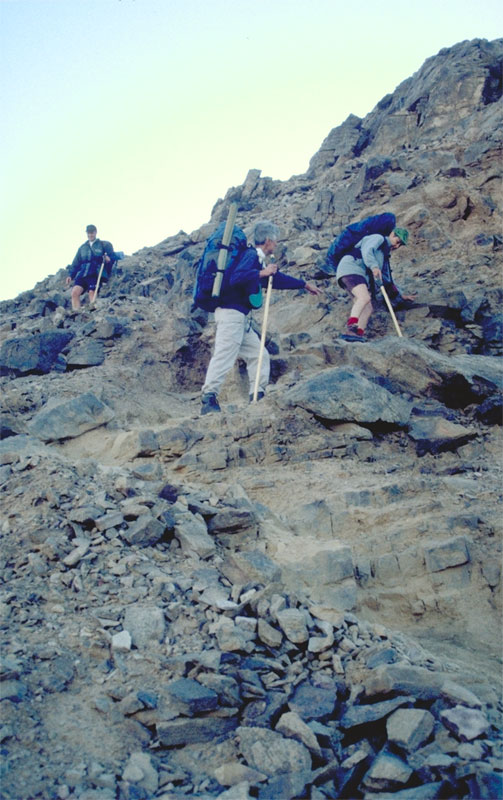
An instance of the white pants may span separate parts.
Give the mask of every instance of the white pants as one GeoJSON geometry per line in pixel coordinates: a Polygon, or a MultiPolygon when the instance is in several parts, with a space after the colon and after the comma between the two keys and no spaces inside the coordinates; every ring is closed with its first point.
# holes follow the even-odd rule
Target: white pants
{"type": "MultiPolygon", "coordinates": [[[[246,363],[250,395],[254,391],[260,348],[260,338],[251,326],[251,317],[233,309],[217,308],[215,312],[216,333],[214,351],[207,370],[203,393],[211,392],[218,393],[227,374],[233,367],[237,358],[242,358],[246,363]]],[[[259,391],[264,391],[269,381],[270,367],[270,359],[266,348],[264,348],[259,381],[259,391]]]]}

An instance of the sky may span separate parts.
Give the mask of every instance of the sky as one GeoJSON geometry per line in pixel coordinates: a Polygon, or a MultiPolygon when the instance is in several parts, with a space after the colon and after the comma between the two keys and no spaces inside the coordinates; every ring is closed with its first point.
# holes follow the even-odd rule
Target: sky
{"type": "Polygon", "coordinates": [[[250,169],[261,169],[262,175],[281,180],[304,173],[328,133],[352,114],[363,117],[440,49],[469,38],[495,39],[503,36],[503,14],[499,0],[431,0],[400,4],[386,0],[97,0],[0,0],[1,171],[0,178],[0,300],[11,299],[69,264],[86,236],[86,224],[96,224],[98,235],[129,255],[184,230],[188,234],[209,221],[214,204],[232,187],[241,185],[250,169]]]}

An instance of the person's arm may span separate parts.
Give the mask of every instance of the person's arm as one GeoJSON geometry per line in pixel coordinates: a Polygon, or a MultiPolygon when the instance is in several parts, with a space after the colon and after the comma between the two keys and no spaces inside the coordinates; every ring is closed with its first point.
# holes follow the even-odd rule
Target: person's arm
{"type": "Polygon", "coordinates": [[[67,284],[71,282],[75,277],[80,265],[80,248],[79,248],[71,264],[67,266],[67,268],[69,275],[66,280],[67,284]]]}
{"type": "Polygon", "coordinates": [[[309,283],[302,279],[298,279],[281,272],[276,272],[273,277],[273,288],[278,289],[306,289],[310,294],[317,295],[323,294],[314,284],[309,283]]]}
{"type": "Polygon", "coordinates": [[[379,234],[374,234],[363,238],[361,245],[361,249],[362,259],[366,267],[371,270],[374,276],[377,280],[381,280],[382,275],[381,270],[382,259],[379,259],[378,254],[379,249],[384,241],[384,237],[379,234]]]}
{"type": "Polygon", "coordinates": [[[385,289],[390,299],[395,304],[399,304],[405,301],[413,301],[416,299],[416,295],[407,294],[403,294],[399,288],[395,283],[392,274],[391,266],[389,257],[385,257],[382,269],[382,281],[385,289]]]}

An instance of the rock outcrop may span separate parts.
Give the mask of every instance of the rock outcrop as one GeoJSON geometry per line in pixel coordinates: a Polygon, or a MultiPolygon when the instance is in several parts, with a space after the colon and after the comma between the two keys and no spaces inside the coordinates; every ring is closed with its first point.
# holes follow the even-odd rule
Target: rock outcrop
{"type": "Polygon", "coordinates": [[[229,800],[497,798],[502,796],[501,651],[502,326],[501,303],[501,71],[503,41],[472,41],[442,50],[362,119],[352,116],[327,136],[305,173],[280,183],[251,170],[243,183],[216,202],[209,224],[189,234],[182,232],[125,259],[93,309],[71,314],[61,272],[2,305],[0,486],[3,498],[0,560],[2,797],[6,800],[45,798],[92,800],[174,800],[181,797],[229,800]],[[271,302],[267,342],[273,379],[263,402],[249,406],[245,375],[239,363],[221,393],[222,414],[199,417],[199,395],[212,344],[211,317],[190,311],[194,261],[232,201],[238,202],[238,221],[248,233],[262,216],[281,227],[280,268],[318,281],[322,299],[280,292],[271,302]],[[331,239],[351,220],[390,210],[411,233],[411,245],[395,254],[394,279],[418,297],[413,308],[397,313],[404,337],[396,336],[385,304],[373,314],[368,343],[354,345],[337,337],[347,317],[348,297],[320,270],[331,239]]]}

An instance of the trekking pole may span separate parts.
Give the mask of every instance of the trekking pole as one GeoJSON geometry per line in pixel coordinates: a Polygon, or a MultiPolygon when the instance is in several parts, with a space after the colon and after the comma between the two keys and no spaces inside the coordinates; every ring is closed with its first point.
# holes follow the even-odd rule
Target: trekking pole
{"type": "Polygon", "coordinates": [[[104,260],[101,265],[95,290],[93,299],[92,303],[93,307],[96,303],[97,298],[101,279],[104,267],[104,260]]]}
{"type": "Polygon", "coordinates": [[[403,335],[401,331],[398,323],[393,309],[387,293],[383,285],[379,283],[379,287],[382,293],[386,303],[394,324],[398,336],[403,338],[403,335]]]}
{"type": "Polygon", "coordinates": [[[273,276],[269,275],[264,308],[264,312],[262,325],[260,345],[259,355],[252,402],[256,404],[260,377],[260,372],[262,364],[265,342],[270,299],[272,292],[272,286],[273,276]]]}
{"type": "Polygon", "coordinates": [[[220,250],[219,250],[217,262],[217,271],[214,279],[212,291],[212,297],[219,297],[223,278],[223,274],[226,268],[228,253],[228,246],[232,236],[237,210],[237,203],[231,203],[229,210],[225,228],[222,238],[222,245],[220,250]]]}

